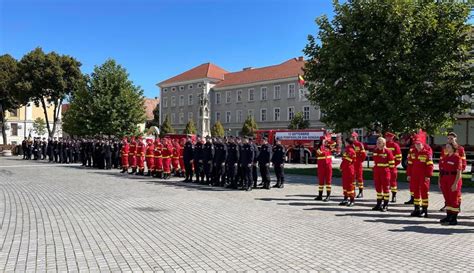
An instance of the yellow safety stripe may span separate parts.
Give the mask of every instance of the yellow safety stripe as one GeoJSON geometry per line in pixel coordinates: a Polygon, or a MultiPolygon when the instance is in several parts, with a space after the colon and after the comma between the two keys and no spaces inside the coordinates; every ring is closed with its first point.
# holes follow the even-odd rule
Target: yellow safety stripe
{"type": "Polygon", "coordinates": [[[381,163],[377,163],[376,166],[379,167],[388,167],[389,165],[390,164],[381,163]]]}
{"type": "Polygon", "coordinates": [[[425,164],[428,165],[433,165],[433,161],[429,161],[425,164]]]}
{"type": "Polygon", "coordinates": [[[354,161],[352,159],[348,157],[345,157],[343,158],[350,162],[354,161]]]}

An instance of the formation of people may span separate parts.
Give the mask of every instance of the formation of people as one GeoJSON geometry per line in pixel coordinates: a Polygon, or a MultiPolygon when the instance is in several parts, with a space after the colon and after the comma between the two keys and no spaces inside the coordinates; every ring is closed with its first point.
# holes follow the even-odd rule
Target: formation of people
{"type": "Polygon", "coordinates": [[[178,139],[165,138],[146,139],[146,144],[142,137],[123,137],[121,148],[121,159],[122,173],[151,176],[162,179],[168,179],[172,176],[183,177],[185,182],[193,182],[215,186],[227,187],[237,189],[243,189],[249,191],[254,188],[261,187],[269,190],[271,186],[270,169],[270,164],[273,164],[276,176],[276,182],[273,188],[284,188],[284,165],[286,153],[284,146],[278,141],[272,147],[264,137],[263,143],[258,147],[253,139],[248,137],[204,138],[198,136],[194,142],[191,137],[178,139]],[[258,185],[259,172],[262,179],[258,185]]]}
{"type": "MultiPolygon", "coordinates": [[[[447,143],[441,152],[439,164],[439,174],[438,185],[443,194],[445,201],[445,206],[439,211],[446,211],[446,217],[439,221],[444,224],[456,225],[461,203],[462,173],[467,166],[465,152],[462,146],[458,145],[456,141],[457,135],[452,131],[448,136],[447,143]]],[[[405,204],[414,206],[414,210],[409,214],[414,217],[428,217],[430,181],[433,174],[433,152],[431,148],[426,142],[427,134],[421,131],[413,136],[412,143],[408,155],[407,179],[409,183],[411,197],[405,204]]],[[[376,204],[372,210],[386,212],[390,202],[395,203],[398,189],[397,182],[398,171],[397,167],[401,162],[402,156],[399,144],[394,140],[395,134],[387,132],[384,137],[380,136],[372,155],[373,165],[373,177],[375,189],[377,195],[376,204]]],[[[362,165],[367,155],[363,144],[357,141],[358,133],[353,133],[351,137],[345,138],[345,149],[340,167],[342,174],[342,184],[344,199],[339,205],[344,206],[353,206],[355,202],[355,187],[359,189],[357,198],[363,198],[364,185],[362,165]]],[[[315,200],[330,201],[332,178],[332,153],[327,137],[322,137],[316,152],[318,169],[319,193],[315,200]],[[324,188],[327,196],[323,199],[324,188]]]]}

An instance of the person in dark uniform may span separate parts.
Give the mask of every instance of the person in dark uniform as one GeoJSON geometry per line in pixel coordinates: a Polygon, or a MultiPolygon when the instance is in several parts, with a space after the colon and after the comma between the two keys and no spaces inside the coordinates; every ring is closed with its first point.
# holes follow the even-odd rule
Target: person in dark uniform
{"type": "Polygon", "coordinates": [[[236,143],[239,155],[239,162],[237,168],[237,176],[236,178],[238,187],[243,187],[244,176],[244,172],[243,167],[240,161],[240,157],[242,150],[243,143],[242,142],[241,138],[237,137],[236,139],[236,143]]]}
{"type": "Polygon", "coordinates": [[[252,175],[252,165],[254,161],[254,156],[255,154],[253,150],[253,145],[249,143],[249,139],[245,136],[244,138],[240,154],[240,162],[244,176],[243,183],[243,188],[247,191],[251,191],[252,189],[253,180],[252,175]]]}
{"type": "Polygon", "coordinates": [[[67,152],[67,156],[68,164],[73,163],[74,163],[75,144],[75,141],[72,140],[68,140],[68,144],[67,142],[68,148],[69,148],[67,152]]]}
{"type": "Polygon", "coordinates": [[[55,163],[59,163],[59,149],[60,147],[58,139],[55,137],[54,136],[53,147],[54,161],[55,163]]]}
{"type": "Polygon", "coordinates": [[[203,161],[203,145],[201,137],[198,136],[198,139],[196,144],[194,147],[194,155],[193,153],[194,159],[194,163],[196,178],[196,183],[199,183],[204,180],[203,161]]]}
{"type": "Polygon", "coordinates": [[[27,139],[26,136],[22,142],[22,146],[21,144],[22,149],[23,159],[27,159],[27,139]]]}
{"type": "Polygon", "coordinates": [[[237,173],[237,169],[239,161],[239,150],[237,145],[234,140],[234,137],[230,136],[228,140],[227,147],[226,169],[226,179],[228,185],[232,188],[237,189],[238,187],[236,177],[237,173]]]}
{"type": "Polygon", "coordinates": [[[39,159],[40,149],[41,149],[40,147],[40,143],[37,138],[35,138],[33,143],[32,152],[34,160],[38,160],[39,159]]]}
{"type": "Polygon", "coordinates": [[[277,188],[283,188],[284,186],[284,172],[285,152],[286,152],[284,147],[281,143],[281,141],[277,139],[275,144],[273,148],[273,154],[271,158],[271,162],[273,163],[275,173],[277,178],[277,183],[272,187],[277,188]]]}
{"type": "Polygon", "coordinates": [[[223,143],[221,138],[217,138],[215,143],[214,146],[214,152],[215,150],[213,161],[213,173],[212,177],[213,179],[212,184],[215,186],[224,186],[225,181],[223,177],[225,164],[227,156],[227,148],[225,144],[223,143]]]}
{"type": "Polygon", "coordinates": [[[206,180],[205,184],[211,185],[212,172],[212,168],[214,153],[215,152],[213,142],[212,144],[211,139],[208,135],[206,138],[206,142],[203,146],[203,168],[206,180]]]}
{"type": "Polygon", "coordinates": [[[94,150],[94,145],[92,139],[89,138],[87,141],[86,150],[86,157],[87,167],[92,167],[93,154],[94,150]]]}
{"type": "Polygon", "coordinates": [[[42,141],[41,142],[41,159],[44,160],[46,159],[47,149],[47,143],[46,138],[43,137],[42,141]]]}
{"type": "Polygon", "coordinates": [[[193,164],[194,154],[194,149],[192,141],[190,137],[187,137],[186,144],[185,142],[183,153],[183,159],[185,167],[185,178],[184,182],[192,182],[193,173],[192,162],[193,164]]]}
{"type": "Polygon", "coordinates": [[[112,150],[113,144],[112,146],[109,140],[106,140],[104,144],[103,145],[103,151],[105,163],[105,168],[106,170],[110,170],[112,167],[112,150]]]}
{"type": "Polygon", "coordinates": [[[263,143],[261,146],[257,161],[258,161],[258,163],[262,179],[263,188],[268,189],[270,189],[270,177],[269,170],[270,162],[271,158],[272,148],[268,143],[268,142],[267,138],[263,138],[263,143]]]}
{"type": "Polygon", "coordinates": [[[54,147],[52,138],[50,137],[48,140],[47,149],[47,153],[49,158],[49,162],[53,162],[54,158],[54,147]]]}
{"type": "Polygon", "coordinates": [[[254,155],[254,160],[252,164],[252,172],[253,188],[257,188],[258,174],[257,170],[257,166],[258,162],[257,161],[259,153],[259,151],[258,147],[253,138],[249,138],[249,142],[251,146],[252,144],[254,155]]]}

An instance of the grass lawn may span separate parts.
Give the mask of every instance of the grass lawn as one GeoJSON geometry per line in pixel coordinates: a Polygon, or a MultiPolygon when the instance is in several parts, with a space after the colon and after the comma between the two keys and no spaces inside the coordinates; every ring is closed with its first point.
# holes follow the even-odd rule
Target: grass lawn
{"type": "MultiPolygon", "coordinates": [[[[285,173],[288,174],[309,175],[316,176],[317,172],[317,168],[315,167],[313,168],[303,168],[305,169],[297,168],[285,168],[285,173]]],[[[463,186],[474,187],[474,183],[471,180],[471,174],[466,174],[466,173],[462,175],[463,181],[463,186]]],[[[363,173],[364,179],[369,180],[373,180],[372,172],[372,168],[365,168],[363,173]]],[[[406,177],[406,171],[399,169],[398,172],[398,182],[407,182],[406,177]]],[[[431,180],[431,184],[436,184],[440,172],[435,171],[431,180]]],[[[341,172],[339,168],[333,168],[333,177],[341,177],[341,172]]]]}

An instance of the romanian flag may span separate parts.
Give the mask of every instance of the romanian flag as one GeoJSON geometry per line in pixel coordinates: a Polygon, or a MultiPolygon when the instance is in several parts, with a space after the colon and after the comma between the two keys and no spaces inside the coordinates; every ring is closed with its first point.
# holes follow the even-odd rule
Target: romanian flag
{"type": "Polygon", "coordinates": [[[303,76],[298,74],[298,81],[299,85],[304,86],[305,82],[304,78],[303,77],[303,76]]]}

